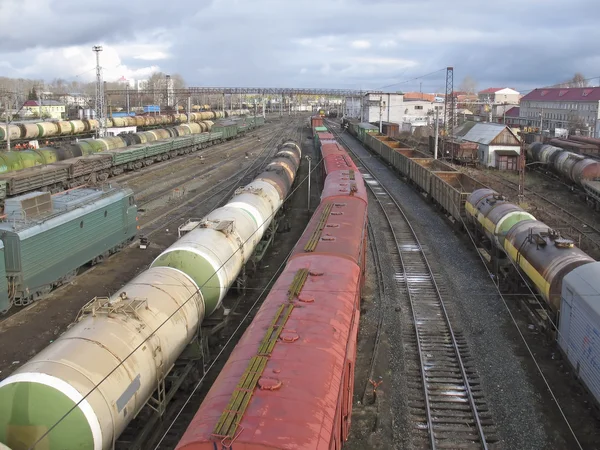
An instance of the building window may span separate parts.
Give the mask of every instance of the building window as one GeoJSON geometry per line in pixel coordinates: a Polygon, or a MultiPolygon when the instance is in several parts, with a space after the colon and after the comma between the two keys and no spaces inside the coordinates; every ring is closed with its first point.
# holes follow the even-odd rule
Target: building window
{"type": "Polygon", "coordinates": [[[416,105],[415,108],[415,110],[423,110],[423,106],[416,105]]]}

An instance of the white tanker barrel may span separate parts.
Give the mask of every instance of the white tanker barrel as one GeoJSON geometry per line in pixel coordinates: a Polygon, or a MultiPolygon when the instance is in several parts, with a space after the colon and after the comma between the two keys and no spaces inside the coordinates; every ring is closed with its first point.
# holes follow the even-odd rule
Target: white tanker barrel
{"type": "Polygon", "coordinates": [[[224,207],[217,209],[204,218],[200,227],[187,234],[157,257],[150,268],[140,274],[109,299],[94,299],[84,310],[82,318],[56,341],[0,383],[0,442],[15,450],[27,449],[43,437],[38,448],[53,450],[87,449],[100,450],[112,448],[112,443],[147,402],[161,380],[168,374],[176,360],[195,335],[204,317],[214,311],[252,253],[289,191],[291,168],[295,177],[300,159],[300,148],[294,143],[286,143],[282,149],[293,154],[278,153],[282,168],[272,167],[236,193],[224,207]]]}
{"type": "Polygon", "coordinates": [[[46,449],[89,449],[98,450],[109,448],[114,437],[118,436],[144,405],[156,387],[158,376],[164,376],[191,339],[204,316],[204,306],[195,283],[182,272],[170,268],[152,268],[139,275],[109,299],[97,300],[89,305],[89,314],[52,344],[33,358],[0,384],[0,440],[14,450],[27,449],[32,445],[57,423],[40,444],[46,449]],[[151,338],[152,331],[159,329],[151,338]],[[101,382],[116,367],[117,369],[101,382]]]}

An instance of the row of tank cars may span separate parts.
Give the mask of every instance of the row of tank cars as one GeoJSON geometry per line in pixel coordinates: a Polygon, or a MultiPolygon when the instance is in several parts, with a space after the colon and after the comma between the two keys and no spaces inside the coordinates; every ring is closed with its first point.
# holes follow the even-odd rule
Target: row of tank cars
{"type": "MultiPolygon", "coordinates": [[[[600,264],[554,230],[498,193],[488,188],[450,165],[410,148],[391,138],[379,135],[378,130],[356,122],[346,121],[343,125],[368,148],[377,154],[424,194],[456,224],[461,228],[473,232],[477,243],[485,245],[499,270],[498,274],[514,286],[519,285],[520,275],[524,276],[536,292],[545,308],[545,313],[558,325],[557,338],[558,344],[579,377],[595,398],[600,402],[600,264]]],[[[580,163],[583,174],[589,165],[580,163]]]]}
{"type": "Polygon", "coordinates": [[[295,142],[285,142],[265,170],[246,186],[237,190],[229,202],[205,216],[196,227],[159,255],[150,266],[109,298],[95,297],[82,310],[76,323],[53,343],[0,383],[0,442],[15,450],[31,448],[38,440],[46,449],[109,449],[131,420],[137,416],[160,384],[166,381],[175,362],[183,351],[197,341],[202,322],[219,308],[226,293],[259,243],[290,192],[301,160],[301,150],[295,142]]]}
{"type": "MultiPolygon", "coordinates": [[[[83,120],[31,122],[33,123],[0,124],[0,142],[6,141],[8,136],[11,141],[61,137],[70,137],[93,133],[100,128],[100,122],[95,119],[81,119],[83,120]]],[[[247,111],[210,111],[186,114],[164,114],[106,118],[106,127],[126,127],[130,126],[145,127],[152,127],[164,125],[177,125],[182,123],[197,122],[247,114],[247,111]]]]}
{"type": "Polygon", "coordinates": [[[545,167],[552,171],[566,181],[581,188],[585,193],[588,204],[597,211],[600,211],[600,160],[592,158],[576,153],[568,151],[562,148],[540,142],[535,142],[528,146],[528,156],[530,160],[540,163],[545,167]]]}
{"type": "Polygon", "coordinates": [[[215,122],[209,121],[187,123],[172,127],[97,139],[87,139],[53,148],[48,148],[0,153],[0,206],[4,203],[5,199],[36,190],[47,190],[54,193],[82,185],[103,182],[110,177],[118,175],[124,172],[138,170],[149,165],[192,152],[205,147],[242,136],[248,132],[264,125],[264,117],[242,116],[229,119],[221,119],[215,122]]]}
{"type": "Polygon", "coordinates": [[[318,141],[325,178],[320,203],[288,259],[285,267],[248,328],[233,351],[177,446],[176,450],[228,448],[277,449],[288,448],[317,449],[341,449],[349,434],[351,418],[361,294],[364,283],[367,246],[367,190],[361,174],[344,148],[333,139],[318,141]]]}

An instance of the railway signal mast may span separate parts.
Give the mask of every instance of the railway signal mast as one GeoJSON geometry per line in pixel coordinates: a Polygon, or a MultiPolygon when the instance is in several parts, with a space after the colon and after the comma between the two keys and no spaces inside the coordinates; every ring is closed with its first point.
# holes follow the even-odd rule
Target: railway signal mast
{"type": "Polygon", "coordinates": [[[104,137],[106,133],[106,121],[104,115],[104,92],[102,79],[102,75],[99,57],[100,52],[103,50],[103,46],[93,46],[93,50],[96,54],[96,101],[95,105],[96,117],[99,122],[99,127],[97,131],[97,137],[104,137]]]}

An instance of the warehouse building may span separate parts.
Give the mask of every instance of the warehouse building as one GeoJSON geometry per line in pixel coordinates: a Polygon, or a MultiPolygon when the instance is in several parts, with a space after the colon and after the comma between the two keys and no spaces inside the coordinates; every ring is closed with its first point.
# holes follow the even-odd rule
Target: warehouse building
{"type": "Polygon", "coordinates": [[[347,117],[361,120],[362,122],[377,123],[380,119],[384,122],[395,123],[400,125],[405,124],[409,124],[413,126],[422,126],[434,124],[435,110],[438,109],[439,113],[439,120],[442,121],[444,116],[444,105],[443,100],[432,95],[423,99],[416,99],[408,100],[403,93],[386,93],[384,94],[374,93],[359,97],[346,97],[344,112],[347,117]]]}
{"type": "Polygon", "coordinates": [[[527,126],[539,127],[552,132],[556,129],[568,128],[571,133],[579,132],[585,136],[600,137],[599,113],[600,109],[600,87],[586,87],[582,88],[541,88],[533,90],[521,99],[520,110],[520,117],[527,121],[527,126]]]}
{"type": "Polygon", "coordinates": [[[66,111],[64,104],[54,100],[28,100],[23,105],[22,109],[24,113],[23,116],[33,116],[45,118],[46,117],[56,119],[64,119],[66,111]]]}
{"type": "Polygon", "coordinates": [[[500,170],[518,170],[518,164],[521,147],[520,139],[511,128],[503,124],[474,122],[467,122],[462,125],[454,129],[453,134],[456,140],[476,143],[479,145],[478,154],[480,164],[486,167],[494,167],[500,170]]]}

